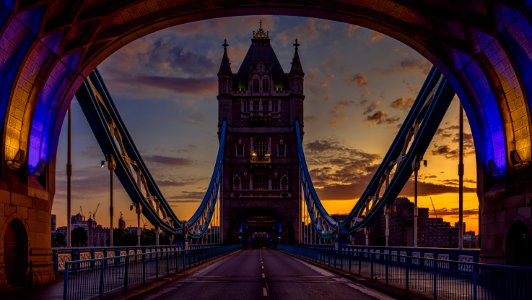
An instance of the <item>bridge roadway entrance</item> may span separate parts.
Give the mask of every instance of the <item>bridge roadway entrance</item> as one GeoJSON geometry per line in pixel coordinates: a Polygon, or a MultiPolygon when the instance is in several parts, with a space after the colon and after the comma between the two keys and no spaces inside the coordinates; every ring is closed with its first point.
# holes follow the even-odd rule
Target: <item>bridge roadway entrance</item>
{"type": "Polygon", "coordinates": [[[182,299],[215,299],[219,300],[228,299],[303,299],[307,300],[320,299],[392,299],[391,297],[353,282],[277,250],[264,248],[260,249],[246,249],[227,256],[216,262],[183,279],[173,282],[147,295],[143,295],[143,299],[174,299],[178,297],[182,299]]]}

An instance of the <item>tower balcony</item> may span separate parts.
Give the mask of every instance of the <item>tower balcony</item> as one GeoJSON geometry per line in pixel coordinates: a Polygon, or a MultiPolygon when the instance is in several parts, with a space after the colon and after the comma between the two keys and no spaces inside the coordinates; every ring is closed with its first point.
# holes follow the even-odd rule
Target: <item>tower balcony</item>
{"type": "Polygon", "coordinates": [[[256,154],[258,153],[253,152],[250,157],[250,163],[255,164],[271,164],[271,157],[270,153],[266,153],[264,156],[260,156],[256,154]]]}

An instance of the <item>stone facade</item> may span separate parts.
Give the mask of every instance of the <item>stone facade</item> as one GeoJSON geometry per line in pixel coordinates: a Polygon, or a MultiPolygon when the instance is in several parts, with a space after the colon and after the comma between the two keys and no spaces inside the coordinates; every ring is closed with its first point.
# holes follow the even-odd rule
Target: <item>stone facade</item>
{"type": "Polygon", "coordinates": [[[300,185],[296,137],[294,127],[296,118],[303,124],[303,73],[297,50],[297,42],[290,72],[285,74],[271,46],[268,34],[261,28],[253,34],[252,43],[236,75],[232,73],[226,49],[228,45],[224,43],[224,54],[218,75],[219,81],[219,121],[227,120],[227,137],[223,165],[222,205],[224,242],[246,241],[255,232],[267,232],[275,245],[279,237],[284,242],[293,243],[298,241],[300,213],[300,185]]]}
{"type": "Polygon", "coordinates": [[[12,286],[39,286],[55,280],[55,274],[53,270],[51,244],[51,194],[43,187],[42,182],[47,183],[44,175],[27,177],[27,181],[22,180],[20,174],[21,170],[15,172],[5,167],[4,174],[8,179],[1,182],[0,195],[0,204],[2,208],[0,215],[0,262],[0,290],[12,286]],[[13,240],[13,234],[7,237],[9,229],[15,224],[19,224],[18,229],[14,234],[17,242],[13,240]],[[13,279],[13,270],[23,278],[13,279]],[[13,259],[17,256],[14,268],[9,266],[13,259]]]}

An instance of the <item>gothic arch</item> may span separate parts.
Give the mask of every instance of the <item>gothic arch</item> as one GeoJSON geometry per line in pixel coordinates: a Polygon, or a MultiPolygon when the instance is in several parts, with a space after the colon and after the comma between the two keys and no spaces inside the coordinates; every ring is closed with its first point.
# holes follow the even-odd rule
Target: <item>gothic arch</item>
{"type": "Polygon", "coordinates": [[[505,234],[505,242],[504,249],[505,263],[511,265],[532,266],[532,258],[529,253],[532,253],[532,221],[522,217],[516,217],[508,228],[505,234]]]}
{"type": "Polygon", "coordinates": [[[531,158],[531,122],[530,113],[532,77],[531,72],[529,35],[531,31],[529,9],[525,4],[511,4],[501,1],[480,1],[472,5],[452,2],[441,4],[425,1],[412,2],[392,1],[349,3],[341,1],[286,1],[282,2],[212,1],[205,2],[185,1],[140,0],[117,3],[113,1],[86,1],[79,3],[66,0],[18,1],[5,0],[0,6],[2,10],[0,37],[11,42],[2,46],[0,71],[8,87],[2,93],[0,112],[5,120],[2,126],[3,161],[12,160],[20,149],[26,153],[25,161],[30,169],[35,167],[42,158],[47,164],[54,161],[60,131],[66,110],[75,92],[87,74],[106,58],[124,45],[144,35],[170,26],[217,17],[259,14],[280,14],[323,18],[364,26],[391,36],[412,47],[432,62],[449,78],[463,103],[472,128],[480,173],[487,173],[488,162],[503,175],[520,170],[522,161],[529,162],[531,158]],[[520,161],[511,158],[519,157],[520,161]]]}
{"type": "Polygon", "coordinates": [[[2,231],[3,237],[3,241],[4,259],[6,282],[8,286],[24,286],[27,280],[28,260],[28,234],[26,227],[20,219],[16,218],[12,218],[6,225],[2,231]]]}

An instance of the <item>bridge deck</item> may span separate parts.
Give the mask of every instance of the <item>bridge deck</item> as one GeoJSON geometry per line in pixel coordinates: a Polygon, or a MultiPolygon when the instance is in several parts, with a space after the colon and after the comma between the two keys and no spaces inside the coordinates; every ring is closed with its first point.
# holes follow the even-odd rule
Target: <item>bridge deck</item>
{"type": "Polygon", "coordinates": [[[219,300],[226,299],[303,299],[307,300],[318,299],[392,299],[381,293],[355,283],[278,251],[269,249],[252,249],[239,251],[183,279],[172,283],[148,295],[144,295],[144,299],[174,299],[178,297],[182,299],[215,299],[219,300]]]}

